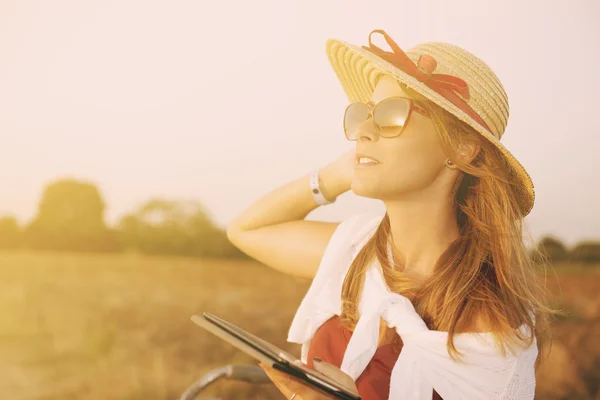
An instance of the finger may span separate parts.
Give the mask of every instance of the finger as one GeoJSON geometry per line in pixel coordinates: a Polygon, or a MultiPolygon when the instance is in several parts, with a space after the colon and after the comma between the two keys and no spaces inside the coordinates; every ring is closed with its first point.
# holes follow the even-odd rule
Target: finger
{"type": "Polygon", "coordinates": [[[309,387],[304,383],[295,379],[295,378],[280,371],[261,363],[259,364],[266,372],[269,377],[286,398],[290,398],[295,393],[294,400],[314,400],[335,399],[315,389],[309,387]]]}
{"type": "Polygon", "coordinates": [[[296,395],[293,400],[322,400],[331,399],[335,400],[337,398],[330,395],[320,391],[315,388],[311,388],[304,383],[292,379],[286,386],[286,388],[289,392],[288,393],[288,400],[294,392],[296,395]]]}
{"type": "Polygon", "coordinates": [[[274,376],[270,376],[272,382],[277,388],[284,396],[284,397],[289,398],[293,393],[293,391],[288,387],[288,383],[286,382],[280,381],[276,375],[272,375],[274,376]]]}
{"type": "Polygon", "coordinates": [[[280,383],[288,385],[287,384],[292,381],[295,381],[294,377],[281,371],[267,365],[263,364],[259,364],[265,371],[269,377],[276,380],[280,383]]]}
{"type": "Polygon", "coordinates": [[[315,369],[320,372],[334,380],[344,386],[351,391],[358,393],[357,387],[355,381],[350,376],[346,374],[333,364],[323,361],[318,362],[314,362],[315,369]]]}
{"type": "Polygon", "coordinates": [[[293,360],[293,364],[295,364],[303,367],[309,369],[313,369],[315,368],[311,368],[306,364],[300,360],[299,359],[294,361],[293,360]]]}
{"type": "MultiPolygon", "coordinates": [[[[263,363],[259,363],[259,366],[265,370],[265,372],[278,389],[282,392],[282,394],[288,398],[294,393],[289,387],[290,383],[292,383],[292,377],[277,370],[263,363]]],[[[296,398],[300,400],[297,394],[296,398]]]]}
{"type": "Polygon", "coordinates": [[[279,371],[271,367],[264,364],[259,364],[267,374],[272,380],[276,380],[280,383],[287,384],[287,382],[292,379],[291,378],[290,376],[279,371]]]}

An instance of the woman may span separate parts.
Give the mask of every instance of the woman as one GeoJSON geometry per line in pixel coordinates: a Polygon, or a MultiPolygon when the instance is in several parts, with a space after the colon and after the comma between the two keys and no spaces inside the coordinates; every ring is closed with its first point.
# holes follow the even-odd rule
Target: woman
{"type": "MultiPolygon", "coordinates": [[[[357,148],[317,171],[287,184],[266,195],[235,220],[228,229],[229,239],[240,249],[257,260],[284,273],[314,279],[292,323],[288,341],[302,344],[301,361],[341,382],[367,399],[436,399],[481,398],[532,399],[535,391],[535,370],[549,341],[549,317],[556,311],[546,306],[548,297],[522,242],[522,221],[534,204],[534,186],[524,168],[500,143],[508,118],[507,96],[498,78],[486,64],[461,48],[443,43],[425,43],[405,52],[381,29],[370,33],[368,46],[360,47],[334,39],[327,41],[327,55],[350,101],[344,116],[344,132],[348,140],[356,141],[357,148]],[[385,215],[358,214],[338,223],[304,221],[308,213],[350,189],[357,195],[384,201],[385,215]],[[371,34],[381,33],[393,51],[385,51],[371,43],[371,34]]],[[[262,366],[287,399],[304,400],[328,398],[275,370],[262,366]]]]}

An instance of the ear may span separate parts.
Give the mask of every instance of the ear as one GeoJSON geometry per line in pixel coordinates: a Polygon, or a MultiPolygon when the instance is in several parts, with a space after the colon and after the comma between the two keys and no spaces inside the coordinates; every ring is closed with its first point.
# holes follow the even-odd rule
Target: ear
{"type": "Polygon", "coordinates": [[[457,150],[457,154],[465,163],[470,164],[475,157],[480,153],[481,147],[479,143],[472,141],[466,141],[463,143],[459,144],[457,150]]]}

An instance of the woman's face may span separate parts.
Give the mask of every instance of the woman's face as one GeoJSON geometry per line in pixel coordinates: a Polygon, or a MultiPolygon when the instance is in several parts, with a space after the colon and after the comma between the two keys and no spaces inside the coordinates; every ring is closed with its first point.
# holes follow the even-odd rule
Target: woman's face
{"type": "MultiPolygon", "coordinates": [[[[443,151],[438,135],[431,119],[417,112],[413,112],[401,135],[393,138],[379,137],[371,117],[358,127],[356,146],[357,162],[354,168],[354,175],[351,188],[354,193],[360,196],[385,200],[392,200],[413,196],[417,199],[422,199],[423,192],[433,184],[444,170],[447,157],[443,151]],[[362,156],[374,159],[379,163],[363,165],[359,164],[357,159],[362,156]]],[[[383,76],[378,82],[370,100],[375,104],[388,97],[397,96],[410,97],[403,90],[396,80],[388,76],[383,76]]]]}

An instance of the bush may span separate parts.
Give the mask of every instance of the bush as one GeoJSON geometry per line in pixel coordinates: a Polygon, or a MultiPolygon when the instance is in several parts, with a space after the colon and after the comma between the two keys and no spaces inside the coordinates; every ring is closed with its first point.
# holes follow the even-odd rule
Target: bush
{"type": "Polygon", "coordinates": [[[0,249],[11,249],[18,248],[22,246],[22,232],[17,221],[15,217],[8,216],[0,218],[0,249]]]}
{"type": "Polygon", "coordinates": [[[588,263],[600,263],[600,242],[588,241],[577,243],[577,245],[570,251],[570,258],[572,261],[576,261],[588,263]]]}
{"type": "Polygon", "coordinates": [[[554,262],[565,261],[569,259],[569,253],[567,247],[558,239],[552,236],[547,236],[540,240],[537,245],[535,250],[532,253],[533,258],[537,261],[541,261],[542,257],[546,258],[550,262],[554,262]]]}
{"type": "Polygon", "coordinates": [[[79,251],[117,251],[121,249],[116,233],[107,227],[104,221],[104,213],[105,205],[97,187],[90,183],[68,179],[58,181],[47,186],[42,195],[37,214],[30,224],[26,228],[24,234],[25,241],[30,248],[46,250],[79,251]]]}
{"type": "Polygon", "coordinates": [[[188,202],[183,202],[160,199],[152,199],[131,214],[125,215],[120,221],[118,227],[123,245],[128,248],[147,254],[220,257],[245,257],[245,255],[232,245],[227,238],[225,232],[214,225],[200,203],[194,201],[188,202]]]}

